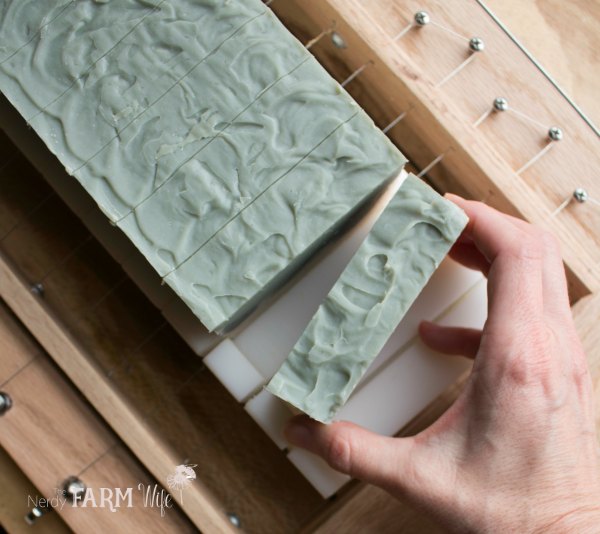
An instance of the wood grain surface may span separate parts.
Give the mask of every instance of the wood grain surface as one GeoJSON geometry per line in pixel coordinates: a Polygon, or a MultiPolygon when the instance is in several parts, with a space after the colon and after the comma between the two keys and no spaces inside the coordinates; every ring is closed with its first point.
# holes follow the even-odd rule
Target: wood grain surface
{"type": "Polygon", "coordinates": [[[551,214],[578,187],[585,187],[593,198],[600,198],[600,188],[595,169],[600,163],[600,139],[542,74],[475,1],[406,0],[402,3],[376,0],[366,5],[358,0],[303,0],[277,0],[271,5],[303,42],[334,24],[347,43],[347,48],[339,49],[328,39],[323,39],[311,49],[333,76],[342,81],[362,66],[367,67],[346,87],[382,128],[403,112],[407,112],[405,118],[388,133],[417,167],[422,169],[442,153],[444,159],[427,174],[440,191],[457,191],[552,230],[559,238],[568,272],[573,301],[600,288],[600,210],[592,203],[582,204],[572,203],[556,217],[551,214]],[[477,35],[485,39],[486,49],[455,76],[441,86],[440,82],[469,56],[467,37],[477,35]],[[540,124],[533,124],[514,113],[493,113],[477,127],[476,121],[490,109],[493,99],[504,95],[514,110],[527,114],[540,124]],[[393,38],[409,24],[418,9],[426,9],[436,23],[456,33],[458,37],[432,24],[419,29],[411,28],[400,41],[393,38]],[[561,126],[565,136],[523,173],[516,172],[548,145],[547,132],[551,125],[561,126]]]}
{"type": "MultiPolygon", "coordinates": [[[[155,481],[139,466],[137,461],[58,370],[38,345],[23,332],[23,328],[6,308],[4,304],[0,303],[0,322],[3,326],[2,341],[11,346],[11,358],[21,366],[2,386],[2,390],[11,396],[13,404],[10,410],[0,418],[0,446],[4,449],[39,490],[39,496],[50,499],[56,496],[56,491],[68,476],[77,476],[98,495],[99,488],[137,488],[138,484],[153,485],[155,481]],[[16,358],[16,353],[22,353],[24,357],[16,358]]],[[[159,508],[144,507],[139,492],[133,491],[133,508],[121,511],[118,516],[108,508],[78,509],[68,506],[56,511],[72,529],[78,532],[119,530],[132,531],[137,528],[150,532],[193,532],[194,528],[184,515],[176,508],[161,517],[159,508]]],[[[31,507],[27,494],[20,494],[23,516],[31,507]]],[[[2,487],[3,491],[9,492],[10,488],[2,487]]]]}
{"type": "Polygon", "coordinates": [[[54,534],[67,534],[72,532],[63,521],[57,513],[45,514],[36,524],[34,530],[25,520],[25,516],[30,510],[27,500],[28,496],[43,498],[43,496],[39,491],[23,473],[19,467],[4,449],[0,446],[0,485],[3,489],[0,501],[0,532],[4,528],[9,534],[54,534]]]}
{"type": "Polygon", "coordinates": [[[600,126],[600,75],[598,69],[600,62],[600,1],[595,0],[486,0],[486,4],[558,83],[566,93],[599,128],[600,126]]]}

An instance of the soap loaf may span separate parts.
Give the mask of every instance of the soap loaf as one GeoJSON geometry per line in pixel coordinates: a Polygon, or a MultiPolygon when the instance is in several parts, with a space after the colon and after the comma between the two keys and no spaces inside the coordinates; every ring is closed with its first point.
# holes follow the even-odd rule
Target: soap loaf
{"type": "Polygon", "coordinates": [[[0,88],[67,169],[92,196],[109,219],[124,231],[162,277],[178,292],[208,328],[221,331],[238,322],[264,298],[271,294],[402,168],[405,158],[260,0],[76,0],[7,0],[2,7],[2,27],[22,26],[28,30],[10,29],[0,39],[0,88]]]}
{"type": "Polygon", "coordinates": [[[132,240],[162,276],[172,271],[198,250],[221,228],[261,194],[284,176],[339,126],[355,114],[359,109],[354,101],[343,97],[338,84],[327,75],[315,59],[304,55],[305,61],[263,93],[256,101],[228,124],[145,201],[118,225],[132,240]]]}
{"type": "MultiPolygon", "coordinates": [[[[112,221],[117,221],[151,193],[157,182],[214,134],[213,126],[229,121],[256,97],[252,92],[264,77],[256,77],[256,82],[244,84],[225,67],[246,51],[255,52],[256,36],[261,37],[263,27],[255,21],[270,14],[265,8],[252,2],[234,6],[232,2],[179,0],[158,3],[155,9],[138,0],[117,0],[104,5],[86,0],[76,3],[80,9],[69,9],[40,32],[40,36],[0,67],[0,88],[64,165],[82,184],[112,221]],[[119,27],[122,7],[134,3],[141,12],[135,26],[123,35],[114,35],[113,25],[119,27]],[[88,4],[103,6],[103,25],[96,21],[100,8],[90,8],[88,4]],[[244,35],[233,47],[225,45],[239,33],[244,35]],[[69,26],[61,27],[68,16],[69,26]],[[86,27],[94,22],[93,30],[86,27]]],[[[305,57],[299,45],[273,47],[273,65],[288,68],[288,57],[278,62],[280,52],[305,57]]],[[[240,62],[245,66],[252,63],[248,58],[240,62]]]]}
{"type": "Polygon", "coordinates": [[[441,197],[417,177],[409,175],[384,211],[309,323],[306,329],[281,367],[268,384],[268,390],[321,422],[330,423],[337,412],[346,401],[357,384],[466,225],[467,217],[457,206],[441,197]]]}
{"type": "Polygon", "coordinates": [[[406,160],[361,109],[353,117],[341,125],[291,171],[221,230],[200,250],[165,279],[210,330],[225,331],[241,320],[264,298],[269,295],[287,280],[315,250],[322,246],[341,225],[360,207],[382,190],[383,186],[398,175],[406,160]]]}

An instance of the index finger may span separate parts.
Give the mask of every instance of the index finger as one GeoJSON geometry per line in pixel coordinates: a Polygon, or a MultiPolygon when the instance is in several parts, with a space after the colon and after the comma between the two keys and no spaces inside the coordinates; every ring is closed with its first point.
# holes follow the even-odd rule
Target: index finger
{"type": "Polygon", "coordinates": [[[466,200],[453,194],[446,197],[463,209],[470,219],[464,231],[490,263],[488,282],[489,303],[488,308],[489,320],[511,323],[515,321],[528,321],[543,314],[543,299],[542,270],[543,252],[533,228],[528,232],[528,226],[516,224],[511,218],[480,202],[466,200]]]}

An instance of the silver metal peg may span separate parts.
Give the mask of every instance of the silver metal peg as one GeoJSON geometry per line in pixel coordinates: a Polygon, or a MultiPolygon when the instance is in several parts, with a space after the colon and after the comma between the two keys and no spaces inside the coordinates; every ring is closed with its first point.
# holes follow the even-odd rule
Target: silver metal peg
{"type": "Polygon", "coordinates": [[[31,511],[26,514],[24,518],[26,523],[29,525],[34,525],[37,521],[39,519],[44,515],[50,511],[51,511],[51,508],[47,509],[43,508],[39,506],[37,506],[33,508],[32,507],[31,511]]]}
{"type": "Polygon", "coordinates": [[[342,36],[338,33],[334,31],[331,35],[331,40],[335,47],[340,48],[338,49],[343,49],[347,48],[347,44],[342,36]]]}
{"type": "Polygon", "coordinates": [[[471,51],[475,52],[479,52],[484,50],[485,46],[484,42],[481,38],[477,37],[474,37],[470,39],[469,43],[469,47],[471,51]]]}
{"type": "Polygon", "coordinates": [[[493,106],[494,110],[502,112],[508,110],[509,105],[507,99],[503,97],[497,97],[494,101],[493,106]]]}
{"type": "Polygon", "coordinates": [[[4,392],[0,392],[0,416],[4,415],[12,406],[12,400],[10,396],[6,393],[4,392]]]}
{"type": "Polygon", "coordinates": [[[82,480],[75,476],[69,476],[63,483],[62,487],[65,496],[69,497],[73,502],[77,501],[83,497],[87,488],[85,484],[82,480]]]}
{"type": "Polygon", "coordinates": [[[241,523],[240,518],[234,513],[230,512],[226,514],[231,524],[237,528],[241,528],[241,523]]]}
{"type": "Polygon", "coordinates": [[[558,127],[556,126],[552,126],[548,131],[548,137],[553,141],[559,141],[563,138],[563,134],[562,130],[558,127]]]}
{"type": "Polygon", "coordinates": [[[44,287],[42,283],[37,283],[33,285],[32,285],[30,289],[32,293],[40,297],[44,295],[44,287]]]}
{"type": "Polygon", "coordinates": [[[582,188],[577,188],[573,193],[573,197],[577,202],[582,203],[586,202],[588,200],[589,196],[586,190],[582,188]]]}
{"type": "Polygon", "coordinates": [[[414,19],[416,25],[420,26],[424,26],[430,23],[430,17],[427,12],[423,11],[419,11],[415,14],[414,19]]]}

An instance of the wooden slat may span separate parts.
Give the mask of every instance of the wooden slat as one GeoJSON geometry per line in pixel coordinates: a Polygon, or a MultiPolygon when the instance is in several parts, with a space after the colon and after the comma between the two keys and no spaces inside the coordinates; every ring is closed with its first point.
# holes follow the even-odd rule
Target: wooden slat
{"type": "Polygon", "coordinates": [[[600,288],[600,210],[591,203],[581,205],[573,203],[557,217],[550,218],[552,211],[578,187],[585,187],[593,198],[600,198],[600,183],[595,178],[600,162],[600,141],[574,110],[474,0],[451,0],[444,2],[408,0],[402,3],[375,0],[367,5],[359,0],[278,0],[272,4],[274,9],[304,41],[331,26],[332,20],[347,43],[347,49],[336,49],[328,38],[311,49],[339,81],[368,61],[373,62],[347,87],[381,127],[386,125],[401,112],[409,110],[404,120],[390,132],[392,137],[420,169],[444,152],[444,160],[428,174],[442,191],[452,190],[477,199],[483,199],[498,208],[550,229],[557,234],[562,244],[573,301],[600,288]],[[435,85],[468,56],[466,43],[433,26],[410,30],[401,41],[393,42],[392,37],[408,24],[418,9],[426,9],[436,21],[463,35],[479,35],[485,39],[487,49],[454,78],[440,88],[435,85]],[[490,106],[495,96],[506,96],[513,107],[527,113],[544,125],[560,125],[566,137],[520,177],[514,172],[545,146],[546,129],[521,120],[511,113],[493,114],[476,129],[473,124],[490,106]]]}
{"type": "Polygon", "coordinates": [[[598,49],[600,45],[600,3],[596,0],[571,0],[567,2],[560,0],[546,0],[542,2],[524,2],[520,0],[485,0],[485,4],[491,9],[537,60],[575,101],[598,127],[600,124],[600,76],[595,75],[598,63],[598,49]]]}
{"type": "MultiPolygon", "coordinates": [[[[181,463],[180,459],[160,445],[160,440],[114,389],[105,377],[85,354],[74,339],[55,321],[52,315],[38,299],[29,291],[28,287],[19,277],[4,256],[0,256],[0,295],[29,330],[35,333],[36,339],[53,358],[73,382],[78,386],[95,408],[158,480],[165,481],[175,466],[181,463]]],[[[225,515],[219,511],[219,507],[207,490],[203,488],[202,481],[197,481],[185,495],[185,511],[195,524],[205,532],[231,532],[235,531],[225,515]]],[[[179,500],[179,495],[174,495],[175,500],[179,500]]]]}
{"type": "MultiPolygon", "coordinates": [[[[12,534],[31,534],[32,528],[24,519],[30,508],[27,501],[29,496],[43,498],[39,491],[31,482],[4,449],[0,446],[0,486],[2,490],[2,499],[0,499],[0,525],[8,532],[12,534]]],[[[49,513],[41,518],[35,527],[35,534],[69,534],[71,531],[56,513],[49,513]]]]}

